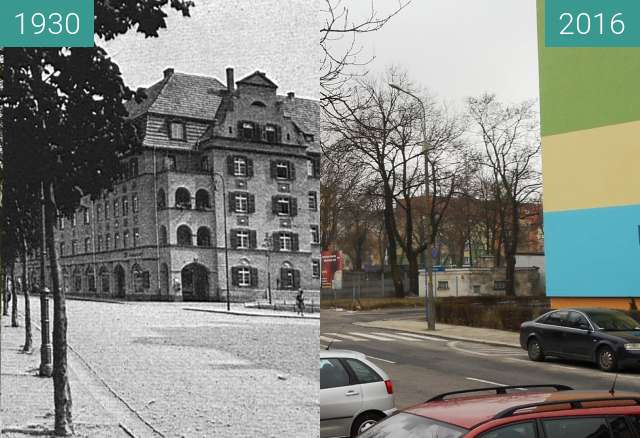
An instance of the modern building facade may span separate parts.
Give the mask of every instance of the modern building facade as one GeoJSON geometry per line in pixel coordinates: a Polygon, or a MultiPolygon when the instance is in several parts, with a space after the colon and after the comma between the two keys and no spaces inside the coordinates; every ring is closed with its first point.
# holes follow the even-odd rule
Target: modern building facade
{"type": "MultiPolygon", "coordinates": [[[[122,160],[124,178],[99,200],[86,199],[72,219],[60,219],[56,233],[65,289],[70,293],[135,299],[182,300],[225,300],[228,290],[233,301],[266,299],[270,288],[275,300],[294,295],[299,288],[316,291],[320,289],[319,198],[320,183],[319,106],[317,101],[296,97],[293,92],[284,96],[277,94],[277,86],[263,73],[257,71],[235,83],[233,69],[227,69],[226,85],[214,78],[179,73],[170,68],[165,70],[162,80],[145,90],[146,98],[141,102],[128,103],[129,115],[136,125],[142,138],[142,148],[122,160]]],[[[31,275],[37,275],[35,263],[31,275]]]]}

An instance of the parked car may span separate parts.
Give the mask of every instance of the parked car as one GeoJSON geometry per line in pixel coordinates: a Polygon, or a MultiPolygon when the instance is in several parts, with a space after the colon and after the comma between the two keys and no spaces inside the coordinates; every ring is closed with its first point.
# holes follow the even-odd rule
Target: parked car
{"type": "Polygon", "coordinates": [[[359,352],[343,350],[329,350],[320,352],[320,417],[321,438],[348,437],[354,437],[371,427],[381,420],[395,412],[395,402],[392,382],[387,374],[359,352]]]}
{"type": "Polygon", "coordinates": [[[613,395],[604,391],[576,391],[561,385],[516,386],[485,388],[441,394],[424,403],[399,412],[364,432],[358,438],[636,438],[640,432],[640,394],[628,393],[617,393],[613,395]]]}
{"type": "Polygon", "coordinates": [[[610,372],[623,368],[640,365],[640,323],[620,311],[594,308],[578,308],[574,309],[562,309],[549,312],[532,321],[522,323],[520,330],[520,345],[527,350],[530,359],[534,361],[542,361],[548,356],[589,361],[596,363],[600,369],[610,372]]]}

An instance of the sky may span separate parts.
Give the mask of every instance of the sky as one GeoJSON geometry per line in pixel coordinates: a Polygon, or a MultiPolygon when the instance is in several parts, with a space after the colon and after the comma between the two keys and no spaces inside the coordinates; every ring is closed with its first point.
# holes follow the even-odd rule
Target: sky
{"type": "MultiPolygon", "coordinates": [[[[536,12],[536,0],[413,0],[411,4],[377,32],[360,36],[359,42],[363,49],[363,56],[376,56],[368,67],[371,73],[382,73],[390,64],[406,69],[410,79],[439,97],[457,106],[463,104],[466,97],[479,95],[485,92],[495,93],[500,100],[511,103],[538,98],[538,78],[536,12]]],[[[350,0],[344,4],[349,6],[353,18],[368,14],[371,9],[371,0],[350,0]]],[[[374,0],[374,6],[381,15],[392,10],[397,0],[374,0]]]]}
{"type": "Polygon", "coordinates": [[[132,89],[149,86],[162,79],[164,68],[173,67],[176,71],[215,77],[226,83],[225,67],[234,67],[236,81],[259,69],[279,85],[278,94],[284,94],[293,90],[299,97],[319,98],[319,50],[318,46],[319,34],[318,20],[319,0],[195,0],[196,6],[192,9],[190,18],[183,18],[180,13],[168,8],[167,29],[161,29],[159,38],[146,38],[132,31],[127,34],[107,43],[101,43],[119,66],[127,85],[132,89]]]}

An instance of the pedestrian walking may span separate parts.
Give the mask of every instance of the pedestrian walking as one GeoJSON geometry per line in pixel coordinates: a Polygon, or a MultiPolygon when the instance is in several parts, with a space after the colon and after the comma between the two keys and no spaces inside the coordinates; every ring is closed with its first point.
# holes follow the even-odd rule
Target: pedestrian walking
{"type": "Polygon", "coordinates": [[[296,297],[297,313],[301,315],[302,316],[304,316],[304,293],[302,289],[299,289],[299,291],[296,297]]]}

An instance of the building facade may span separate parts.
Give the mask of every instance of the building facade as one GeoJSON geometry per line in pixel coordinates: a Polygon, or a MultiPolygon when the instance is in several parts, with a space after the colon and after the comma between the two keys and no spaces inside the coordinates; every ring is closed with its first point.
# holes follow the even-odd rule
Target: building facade
{"type": "MultiPolygon", "coordinates": [[[[227,69],[226,85],[214,78],[189,75],[166,69],[162,80],[145,90],[146,99],[128,104],[129,115],[136,125],[142,138],[142,148],[123,159],[123,178],[100,199],[86,199],[73,218],[60,218],[56,233],[64,286],[67,293],[135,299],[182,300],[225,300],[228,291],[232,301],[267,299],[270,290],[274,299],[290,298],[301,288],[314,293],[320,289],[319,210],[320,171],[319,106],[317,101],[297,97],[292,93],[278,95],[276,85],[263,73],[258,71],[235,83],[233,69],[227,69]]],[[[30,275],[37,276],[37,267],[34,263],[30,275]]]]}

